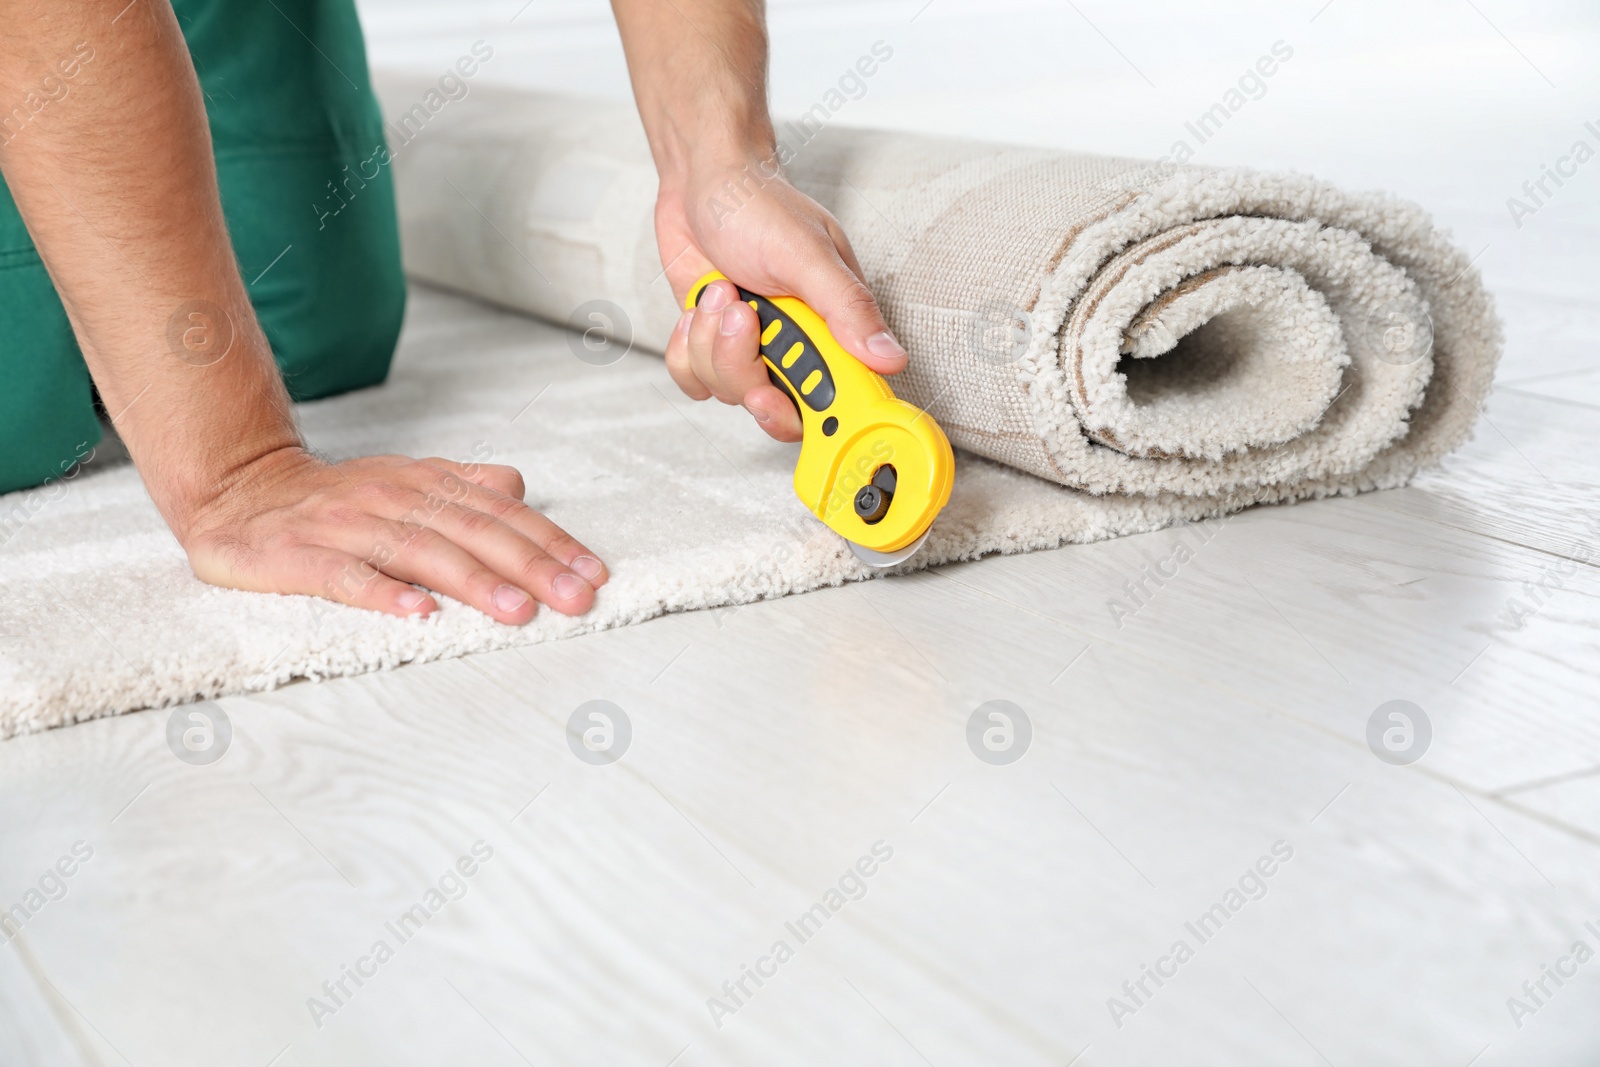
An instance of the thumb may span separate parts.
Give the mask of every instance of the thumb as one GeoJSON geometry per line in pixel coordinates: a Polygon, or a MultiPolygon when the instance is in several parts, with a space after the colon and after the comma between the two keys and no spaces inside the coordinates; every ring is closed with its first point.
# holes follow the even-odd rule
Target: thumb
{"type": "Polygon", "coordinates": [[[798,279],[795,293],[825,320],[829,330],[842,347],[871,369],[881,374],[896,374],[906,367],[907,353],[889,329],[875,298],[860,276],[842,259],[836,248],[828,247],[812,257],[798,279]]]}

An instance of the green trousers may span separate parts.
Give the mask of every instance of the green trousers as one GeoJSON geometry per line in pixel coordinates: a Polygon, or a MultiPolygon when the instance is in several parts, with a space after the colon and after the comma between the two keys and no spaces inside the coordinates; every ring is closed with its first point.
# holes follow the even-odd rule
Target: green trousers
{"type": "MultiPolygon", "coordinates": [[[[292,397],[309,399],[375,384],[387,375],[403,312],[405,297],[391,174],[372,160],[385,159],[381,115],[371,86],[354,0],[172,0],[204,92],[223,206],[232,244],[255,309],[292,397]]],[[[33,486],[62,475],[98,441],[101,432],[88,373],[60,302],[8,191],[0,188],[0,493],[33,486]]],[[[30,104],[24,104],[0,130],[0,138],[26,137],[30,104]]],[[[79,50],[77,71],[96,61],[90,39],[79,50]]]]}

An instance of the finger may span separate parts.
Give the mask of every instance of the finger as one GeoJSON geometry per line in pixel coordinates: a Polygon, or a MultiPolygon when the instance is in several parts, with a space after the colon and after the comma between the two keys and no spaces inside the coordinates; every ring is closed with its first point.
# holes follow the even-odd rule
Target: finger
{"type": "Polygon", "coordinates": [[[865,280],[865,274],[849,240],[842,228],[832,216],[828,215],[824,220],[827,231],[834,244],[837,253],[848,268],[858,278],[865,280]]]}
{"type": "Polygon", "coordinates": [[[747,392],[744,399],[744,405],[751,413],[762,428],[776,440],[784,442],[796,442],[802,440],[802,421],[792,402],[777,388],[769,384],[763,384],[747,392]]]}
{"type": "Polygon", "coordinates": [[[537,604],[528,592],[483,562],[459,542],[432,529],[432,519],[446,507],[457,506],[435,496],[425,508],[410,509],[399,519],[388,519],[370,512],[326,528],[329,546],[356,559],[358,565],[341,580],[356,583],[378,571],[405,582],[413,582],[451,596],[506,624],[523,625],[537,612],[537,604]]]}
{"type": "Polygon", "coordinates": [[[382,562],[382,569],[388,575],[444,593],[475,608],[499,622],[514,625],[525,625],[537,613],[537,601],[525,590],[512,583],[456,541],[432,528],[418,527],[409,530],[382,562]]]}
{"type": "MultiPolygon", "coordinates": [[[[509,532],[528,541],[543,553],[561,563],[594,589],[604,585],[610,575],[598,556],[575,538],[521,500],[469,482],[447,467],[418,462],[407,468],[415,505],[405,508],[392,502],[398,495],[375,502],[374,513],[408,528],[437,527],[436,517],[452,506],[478,512],[506,526],[509,532]]],[[[491,530],[496,544],[505,545],[506,531],[491,530]]],[[[562,596],[574,590],[564,582],[561,587],[562,596]]],[[[516,583],[516,573],[500,572],[516,583]]],[[[463,545],[467,550],[476,552],[474,545],[463,545]]]]}
{"type": "Polygon", "coordinates": [[[689,328],[687,347],[690,368],[695,377],[709,389],[711,394],[724,403],[737,405],[742,399],[742,391],[728,387],[718,379],[713,357],[714,348],[726,309],[737,304],[742,305],[736,290],[731,283],[719,280],[707,286],[702,295],[689,328]]]}
{"type": "Polygon", "coordinates": [[[448,503],[428,520],[427,525],[462,547],[512,585],[564,614],[577,615],[584,613],[594,604],[594,589],[588,582],[525,535],[493,515],[464,504],[448,503]]]}
{"type": "Polygon", "coordinates": [[[336,549],[320,546],[305,546],[291,554],[284,564],[290,569],[280,576],[282,584],[274,583],[277,590],[303,592],[352,606],[400,617],[427,616],[437,609],[438,604],[430,595],[379,571],[361,558],[336,549]]]}
{"type": "Polygon", "coordinates": [[[440,457],[430,457],[420,462],[450,470],[473,484],[480,486],[519,500],[525,497],[526,489],[524,480],[517,469],[508,465],[475,463],[465,464],[440,457]]]}
{"type": "Polygon", "coordinates": [[[596,554],[543,514],[529,507],[519,498],[513,498],[485,487],[454,485],[461,492],[451,495],[447,490],[451,487],[441,483],[434,501],[442,497],[491,516],[503,523],[572,571],[594,588],[604,585],[610,576],[606,567],[596,554]]]}
{"type": "Polygon", "coordinates": [[[662,230],[659,218],[657,224],[657,243],[664,273],[677,301],[680,305],[695,282],[715,268],[704,254],[684,232],[674,232],[670,235],[662,230]],[[670,259],[667,252],[670,247],[674,250],[670,259]]]}
{"type": "Polygon", "coordinates": [[[804,256],[804,264],[790,283],[793,293],[824,318],[830,331],[841,346],[873,370],[883,374],[894,374],[904,369],[908,358],[905,350],[891,332],[871,291],[843,256],[847,252],[853,262],[854,256],[841,232],[829,226],[829,235],[837,234],[830,243],[804,256]],[[839,242],[843,242],[844,253],[840,252],[839,242]]]}
{"type": "Polygon", "coordinates": [[[689,328],[696,314],[691,308],[681,315],[669,341],[665,356],[669,373],[681,391],[698,402],[710,398],[711,392],[694,374],[689,362],[688,349],[689,328]]]}
{"type": "Polygon", "coordinates": [[[722,390],[734,395],[737,402],[742,402],[750,391],[768,384],[766,366],[759,355],[760,325],[756,311],[742,301],[735,301],[723,309],[716,334],[712,341],[711,362],[715,377],[722,390]]]}

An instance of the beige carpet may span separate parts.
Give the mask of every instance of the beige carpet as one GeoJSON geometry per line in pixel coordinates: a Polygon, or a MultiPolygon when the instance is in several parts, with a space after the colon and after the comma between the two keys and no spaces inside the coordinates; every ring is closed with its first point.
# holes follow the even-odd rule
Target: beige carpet
{"type": "MultiPolygon", "coordinates": [[[[821,104],[811,119],[779,124],[789,177],[839,217],[895,332],[915,358],[894,384],[900,395],[929,409],[957,446],[1053,481],[1097,493],[1175,493],[1205,499],[1213,509],[1398,485],[1464,439],[1489,388],[1502,341],[1490,301],[1464,253],[1436,231],[1422,209],[1381,194],[1350,195],[1305,177],[1190,168],[827,125],[821,104]]],[[[656,179],[638,118],[627,106],[482,85],[460,101],[442,102],[429,83],[390,77],[379,81],[390,122],[408,268],[415,276],[562,323],[597,299],[616,304],[638,342],[660,349],[679,313],[662,271],[650,223],[656,179]]],[[[718,207],[736,212],[743,194],[733,186],[718,207]]]]}
{"type": "MultiPolygon", "coordinates": [[[[1416,208],[1381,197],[1350,197],[1304,178],[1158,169],[1134,163],[828,128],[798,151],[790,173],[841,217],[914,365],[896,386],[938,416],[962,449],[953,499],[911,567],[1143,531],[1248,505],[1397,485],[1466,436],[1498,359],[1498,329],[1476,274],[1416,208]]],[[[382,388],[301,407],[309,442],[334,457],[390,451],[510,462],[526,474],[529,501],[604,555],[614,574],[591,615],[574,621],[545,613],[526,629],[503,627],[454,602],[427,620],[397,620],[311,600],[214,589],[195,581],[130,466],[99,462],[68,483],[0,498],[0,736],[135,709],[560,637],[685,609],[729,606],[869,575],[793,498],[792,448],[765,439],[742,411],[687,402],[646,347],[663,337],[674,316],[647,224],[654,177],[628,109],[526,96],[495,100],[485,87],[430,114],[420,135],[396,152],[409,269],[417,276],[561,322],[592,299],[621,306],[636,344],[620,361],[597,359],[564,330],[427,290],[416,291],[392,380],[382,388]]],[[[424,98],[393,82],[386,91],[397,112],[424,98]]]]}

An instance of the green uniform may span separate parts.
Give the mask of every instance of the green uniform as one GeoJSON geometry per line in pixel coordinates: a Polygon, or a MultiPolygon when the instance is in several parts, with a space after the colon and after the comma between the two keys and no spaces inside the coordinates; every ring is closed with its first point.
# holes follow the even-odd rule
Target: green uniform
{"type": "MultiPolygon", "coordinates": [[[[225,218],[248,291],[292,397],[305,400],[379,383],[387,373],[403,314],[405,295],[390,169],[372,161],[387,161],[380,112],[369,81],[362,36],[352,0],[172,0],[205,96],[225,218]]],[[[101,437],[89,376],[56,293],[9,194],[0,187],[0,493],[39,484],[68,470],[101,437]]],[[[51,99],[71,94],[73,74],[96,62],[93,39],[87,39],[42,92],[4,117],[0,141],[27,135],[29,121],[47,121],[51,99]]]]}

